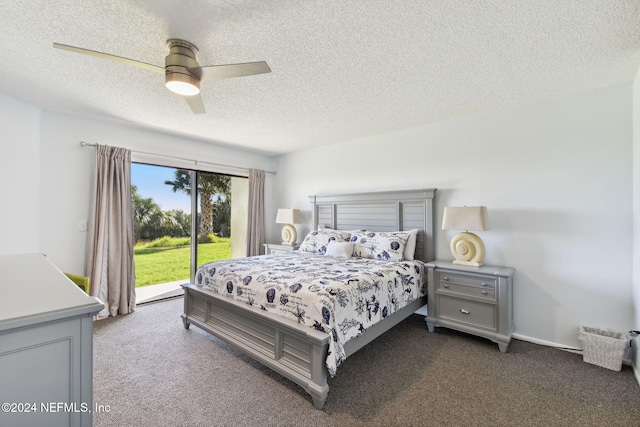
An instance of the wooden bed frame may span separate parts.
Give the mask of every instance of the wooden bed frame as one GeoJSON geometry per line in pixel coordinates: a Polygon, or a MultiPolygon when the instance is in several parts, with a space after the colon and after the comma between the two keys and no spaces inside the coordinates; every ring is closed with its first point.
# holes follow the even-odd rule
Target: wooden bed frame
{"type": "MultiPolygon", "coordinates": [[[[328,394],[326,359],[329,335],[308,327],[248,305],[230,300],[191,284],[184,284],[184,312],[182,316],[184,327],[188,329],[193,324],[230,344],[304,388],[311,395],[315,408],[322,409],[328,394]]],[[[375,231],[387,231],[419,229],[416,247],[415,258],[427,262],[434,259],[433,225],[433,201],[436,189],[415,190],[321,196],[309,196],[313,209],[313,230],[320,224],[339,230],[365,229],[375,231]]],[[[425,296],[366,330],[362,335],[348,341],[344,346],[348,357],[426,304],[425,296]]]]}

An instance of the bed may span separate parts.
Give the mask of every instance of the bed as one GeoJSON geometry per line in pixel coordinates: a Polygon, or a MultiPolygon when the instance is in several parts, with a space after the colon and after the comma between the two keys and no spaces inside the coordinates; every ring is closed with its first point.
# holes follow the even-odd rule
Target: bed
{"type": "MultiPolygon", "coordinates": [[[[185,291],[183,321],[185,329],[193,324],[230,344],[299,385],[311,396],[315,407],[321,410],[328,395],[327,379],[347,357],[388,330],[426,304],[426,272],[422,263],[434,259],[433,228],[433,203],[435,189],[318,196],[309,196],[313,214],[313,228],[303,243],[303,251],[273,254],[202,265],[196,275],[196,283],[182,285],[185,291]],[[366,251],[367,245],[357,245],[370,236],[375,239],[397,239],[404,243],[408,230],[416,230],[414,261],[403,259],[403,255],[390,251],[377,251],[375,256],[364,254],[366,261],[340,256],[344,246],[366,251]],[[349,245],[333,241],[328,245],[316,244],[310,234],[319,234],[321,240],[336,233],[349,237],[349,245]],[[347,314],[341,302],[330,306],[327,301],[340,301],[341,293],[358,298],[342,298],[356,300],[356,314],[347,314]],[[305,293],[316,293],[318,300],[313,303],[303,297],[305,293]],[[300,275],[303,269],[310,269],[304,277],[300,275]],[[347,287],[343,289],[336,285],[342,281],[347,287]],[[309,249],[309,238],[314,248],[309,249]]],[[[404,247],[391,246],[403,253],[404,247]]]]}

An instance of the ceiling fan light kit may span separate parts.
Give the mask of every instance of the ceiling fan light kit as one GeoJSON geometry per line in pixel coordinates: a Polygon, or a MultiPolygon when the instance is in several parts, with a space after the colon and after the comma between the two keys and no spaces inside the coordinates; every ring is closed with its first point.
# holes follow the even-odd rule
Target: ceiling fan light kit
{"type": "Polygon", "coordinates": [[[205,110],[200,93],[200,82],[205,81],[247,76],[271,72],[270,68],[265,61],[248,63],[206,66],[202,67],[197,63],[196,56],[198,50],[195,45],[187,41],[179,39],[168,39],[166,43],[170,53],[165,58],[165,68],[158,66],[105,53],[57,43],[53,43],[54,48],[60,49],[114,61],[159,73],[165,73],[165,85],[170,91],[183,96],[194,114],[204,114],[205,110]]]}
{"type": "Polygon", "coordinates": [[[200,93],[199,82],[191,76],[175,73],[167,74],[166,79],[165,85],[168,89],[177,94],[184,96],[191,96],[196,95],[200,93]]]}
{"type": "Polygon", "coordinates": [[[169,52],[165,59],[165,69],[166,73],[165,82],[166,87],[173,92],[183,96],[193,96],[200,93],[200,73],[193,72],[189,69],[196,69],[199,65],[196,60],[195,56],[198,51],[196,46],[188,42],[177,39],[168,39],[167,44],[169,52]]]}

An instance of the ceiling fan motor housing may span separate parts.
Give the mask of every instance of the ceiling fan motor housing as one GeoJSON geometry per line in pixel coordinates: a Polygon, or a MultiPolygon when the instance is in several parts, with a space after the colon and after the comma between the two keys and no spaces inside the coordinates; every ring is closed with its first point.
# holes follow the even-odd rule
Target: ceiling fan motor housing
{"type": "Polygon", "coordinates": [[[186,41],[178,39],[168,39],[167,44],[169,52],[165,59],[165,83],[176,82],[181,82],[193,85],[199,89],[199,85],[201,76],[198,68],[199,64],[196,60],[196,54],[198,50],[196,46],[186,41]],[[196,68],[193,71],[189,68],[196,68]]]}

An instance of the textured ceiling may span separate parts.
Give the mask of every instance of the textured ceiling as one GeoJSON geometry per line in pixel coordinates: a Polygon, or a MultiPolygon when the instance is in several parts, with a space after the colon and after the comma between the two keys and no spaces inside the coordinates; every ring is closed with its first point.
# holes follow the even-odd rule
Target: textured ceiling
{"type": "Polygon", "coordinates": [[[400,1],[302,0],[187,1],[169,0],[14,0],[5,2],[0,9],[2,52],[0,59],[0,92],[43,108],[141,127],[271,154],[286,153],[431,122],[462,114],[632,82],[640,62],[640,0],[404,0],[400,1]],[[202,96],[208,114],[194,116],[184,100],[165,89],[163,75],[109,61],[52,48],[54,41],[164,66],[167,38],[182,38],[199,46],[198,62],[203,66],[266,60],[273,73],[202,84],[202,96]]]}

